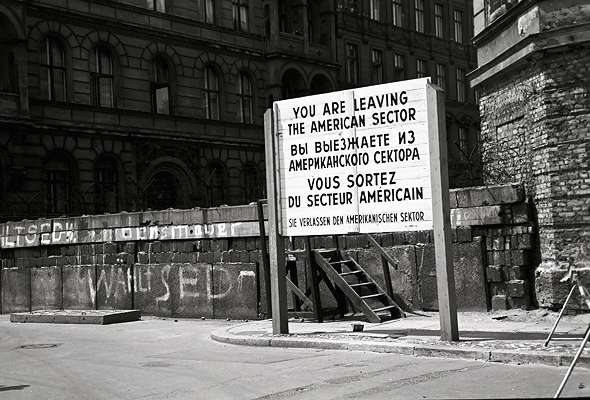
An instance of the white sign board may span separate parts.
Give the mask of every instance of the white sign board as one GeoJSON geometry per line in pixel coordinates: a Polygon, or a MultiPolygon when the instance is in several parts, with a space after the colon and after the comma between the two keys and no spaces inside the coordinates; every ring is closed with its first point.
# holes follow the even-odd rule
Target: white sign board
{"type": "Polygon", "coordinates": [[[286,236],[294,236],[426,230],[433,229],[428,132],[428,112],[426,90],[430,78],[423,78],[275,102],[273,106],[276,133],[278,137],[280,192],[279,207],[281,211],[280,232],[286,236]]]}

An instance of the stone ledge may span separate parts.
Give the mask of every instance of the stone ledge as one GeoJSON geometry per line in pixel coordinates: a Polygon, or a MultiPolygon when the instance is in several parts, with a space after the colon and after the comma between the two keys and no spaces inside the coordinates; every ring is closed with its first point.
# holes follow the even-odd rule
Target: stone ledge
{"type": "Polygon", "coordinates": [[[455,189],[450,190],[451,198],[455,197],[456,201],[450,204],[456,204],[456,208],[465,208],[485,206],[513,204],[524,202],[525,197],[524,193],[524,189],[522,185],[518,183],[510,183],[501,185],[483,186],[455,189]]]}
{"type": "Polygon", "coordinates": [[[499,225],[503,224],[503,211],[502,206],[498,205],[488,206],[465,208],[461,208],[451,209],[451,224],[453,227],[464,226],[499,225]]]}
{"type": "Polygon", "coordinates": [[[116,323],[136,321],[141,320],[141,312],[137,310],[103,311],[99,310],[68,310],[58,311],[45,310],[32,312],[12,313],[10,316],[10,321],[16,323],[47,323],[70,324],[87,324],[104,325],[116,323]]]}

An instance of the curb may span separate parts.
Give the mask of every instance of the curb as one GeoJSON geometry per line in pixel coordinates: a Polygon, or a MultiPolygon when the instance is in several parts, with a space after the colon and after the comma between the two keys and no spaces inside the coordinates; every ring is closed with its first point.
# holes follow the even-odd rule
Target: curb
{"type": "MultiPolygon", "coordinates": [[[[222,332],[212,332],[210,336],[212,340],[223,343],[238,345],[269,347],[298,348],[308,348],[330,350],[364,351],[382,353],[410,355],[417,357],[430,357],[460,359],[511,364],[538,364],[556,367],[561,366],[569,366],[574,355],[566,353],[555,353],[532,351],[527,352],[510,350],[492,350],[476,348],[415,344],[405,344],[376,341],[368,341],[334,340],[276,336],[268,337],[255,337],[244,335],[237,335],[224,331],[222,332]]],[[[590,355],[582,355],[575,366],[590,369],[590,355]]]]}

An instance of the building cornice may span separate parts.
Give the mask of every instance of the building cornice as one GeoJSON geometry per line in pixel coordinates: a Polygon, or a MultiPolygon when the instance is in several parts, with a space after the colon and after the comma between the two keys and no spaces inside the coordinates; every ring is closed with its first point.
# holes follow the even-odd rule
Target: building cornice
{"type": "MultiPolygon", "coordinates": [[[[126,33],[132,32],[138,36],[148,37],[152,40],[181,43],[192,48],[214,49],[226,53],[247,53],[247,56],[261,58],[264,54],[264,38],[259,34],[241,32],[211,24],[207,24],[190,19],[168,14],[156,12],[138,7],[117,3],[115,7],[128,11],[144,15],[153,16],[171,21],[194,26],[198,30],[205,29],[228,35],[239,37],[245,37],[249,42],[253,40],[259,42],[259,50],[253,50],[252,46],[241,47],[217,41],[212,42],[193,35],[184,34],[171,30],[161,29],[145,24],[135,24],[128,21],[123,21],[119,19],[79,12],[69,9],[33,4],[28,4],[29,15],[45,19],[52,18],[59,21],[73,22],[85,26],[92,25],[104,30],[126,33]]],[[[109,2],[109,6],[113,7],[113,3],[109,2]]]]}
{"type": "Polygon", "coordinates": [[[590,23],[577,25],[543,32],[539,34],[529,36],[517,44],[496,57],[491,61],[468,74],[472,87],[480,86],[491,78],[518,68],[523,65],[526,60],[534,54],[549,50],[553,50],[564,47],[590,43],[590,23]]]}

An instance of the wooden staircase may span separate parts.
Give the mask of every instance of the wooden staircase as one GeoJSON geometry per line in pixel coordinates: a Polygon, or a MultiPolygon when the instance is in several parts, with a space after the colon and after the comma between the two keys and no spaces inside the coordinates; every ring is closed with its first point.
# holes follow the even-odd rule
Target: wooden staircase
{"type": "Polygon", "coordinates": [[[404,316],[402,309],[371,277],[357,262],[344,251],[336,249],[318,249],[312,251],[314,262],[342,293],[352,305],[355,310],[363,313],[370,322],[374,323],[378,323],[387,319],[398,318],[404,316]]]}

